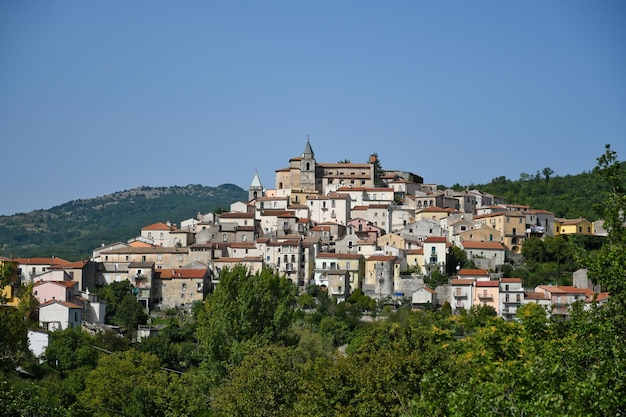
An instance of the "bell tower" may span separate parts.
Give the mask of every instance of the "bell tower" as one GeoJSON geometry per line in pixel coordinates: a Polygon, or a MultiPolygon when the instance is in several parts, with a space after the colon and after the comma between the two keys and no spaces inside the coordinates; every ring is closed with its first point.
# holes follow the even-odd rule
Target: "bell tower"
{"type": "Polygon", "coordinates": [[[316,164],[314,156],[314,153],[310,144],[309,138],[307,135],[307,141],[304,149],[301,155],[300,172],[300,185],[303,191],[316,191],[316,164]]]}
{"type": "Polygon", "coordinates": [[[255,200],[259,197],[265,196],[264,195],[264,190],[262,185],[257,171],[254,176],[249,188],[249,196],[248,200],[250,201],[255,200]]]}

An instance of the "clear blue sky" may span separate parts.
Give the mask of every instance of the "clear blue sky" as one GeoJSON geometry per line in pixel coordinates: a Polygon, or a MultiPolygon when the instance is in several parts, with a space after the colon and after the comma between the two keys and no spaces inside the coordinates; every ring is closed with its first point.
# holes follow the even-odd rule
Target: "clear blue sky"
{"type": "Polygon", "coordinates": [[[318,162],[366,162],[370,153],[378,152],[383,168],[407,170],[422,176],[427,183],[467,185],[485,183],[500,175],[515,180],[522,172],[533,174],[548,166],[559,176],[590,171],[608,143],[626,160],[626,2],[622,0],[440,1],[90,1],[0,1],[0,128],[2,191],[0,214],[24,212],[140,186],[234,183],[247,189],[257,169],[264,187],[273,189],[275,172],[303,150],[308,134],[318,162]]]}

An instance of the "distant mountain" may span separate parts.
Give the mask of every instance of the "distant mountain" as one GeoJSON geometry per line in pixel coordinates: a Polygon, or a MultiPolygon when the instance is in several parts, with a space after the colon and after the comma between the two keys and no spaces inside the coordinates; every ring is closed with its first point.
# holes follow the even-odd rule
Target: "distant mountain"
{"type": "Polygon", "coordinates": [[[47,210],[39,210],[7,216],[0,216],[0,254],[4,256],[27,257],[45,257],[54,255],[71,261],[89,258],[93,249],[101,245],[121,241],[125,241],[140,234],[140,228],[153,223],[170,221],[179,225],[181,221],[194,217],[199,213],[208,213],[223,209],[228,210],[231,203],[238,201],[248,201],[248,192],[233,184],[224,184],[217,187],[195,185],[164,187],[140,187],[94,198],[74,200],[47,210]]]}

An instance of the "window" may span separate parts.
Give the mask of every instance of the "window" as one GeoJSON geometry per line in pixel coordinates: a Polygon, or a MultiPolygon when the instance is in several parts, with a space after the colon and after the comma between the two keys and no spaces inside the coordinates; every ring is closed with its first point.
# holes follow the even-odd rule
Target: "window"
{"type": "Polygon", "coordinates": [[[141,258],[143,263],[144,262],[146,261],[146,256],[144,255],[143,254],[141,258]]]}
{"type": "Polygon", "coordinates": [[[224,232],[222,238],[224,243],[225,242],[227,241],[227,234],[225,233],[224,232]]]}
{"type": "Polygon", "coordinates": [[[186,291],[187,287],[187,285],[188,284],[184,283],[182,285],[182,290],[185,291],[186,291]]]}
{"type": "Polygon", "coordinates": [[[160,261],[162,260],[162,254],[158,254],[157,256],[157,260],[160,261]]]}

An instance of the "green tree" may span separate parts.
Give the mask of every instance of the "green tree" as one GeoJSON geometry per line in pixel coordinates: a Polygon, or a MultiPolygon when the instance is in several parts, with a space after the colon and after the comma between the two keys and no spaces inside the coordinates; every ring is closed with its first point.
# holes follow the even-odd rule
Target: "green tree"
{"type": "Polygon", "coordinates": [[[533,266],[539,263],[543,262],[546,256],[546,249],[544,240],[539,238],[540,237],[532,236],[524,241],[522,248],[522,254],[526,263],[530,266],[533,266]]]}
{"type": "Polygon", "coordinates": [[[607,241],[600,249],[589,256],[586,261],[590,278],[601,284],[602,288],[610,292],[611,298],[619,303],[623,312],[626,312],[626,222],[626,186],[624,182],[624,172],[617,160],[617,153],[611,149],[610,145],[606,145],[604,154],[598,158],[598,165],[593,172],[599,176],[610,186],[604,202],[597,206],[598,211],[602,213],[604,221],[604,226],[607,231],[607,241]]]}
{"type": "MultiPolygon", "coordinates": [[[[96,368],[90,372],[86,379],[85,386],[79,397],[81,405],[95,415],[108,416],[127,415],[151,417],[166,416],[168,408],[167,402],[168,375],[165,371],[160,369],[159,360],[156,356],[132,350],[109,354],[101,357],[96,368]]],[[[168,377],[176,378],[175,374],[168,377]]]]}
{"type": "Polygon", "coordinates": [[[547,167],[545,167],[542,171],[546,184],[550,182],[549,181],[554,172],[551,168],[547,167]]]}
{"type": "Polygon", "coordinates": [[[267,345],[256,350],[242,360],[241,364],[235,367],[224,384],[217,389],[212,404],[212,409],[216,416],[292,416],[294,404],[302,390],[302,379],[301,364],[298,360],[298,356],[292,348],[272,345],[267,345]]]}
{"type": "Polygon", "coordinates": [[[18,309],[10,307],[5,308],[0,308],[0,371],[5,370],[12,370],[20,364],[23,359],[29,356],[27,333],[28,333],[29,323],[18,309]]]}
{"type": "Polygon", "coordinates": [[[380,160],[377,153],[371,153],[370,157],[368,162],[374,165],[374,184],[377,185],[381,183],[381,179],[385,172],[382,168],[380,161],[380,160]]]}
{"type": "Polygon", "coordinates": [[[126,294],[116,306],[115,315],[110,318],[112,322],[123,327],[130,333],[131,333],[137,329],[139,325],[145,325],[147,322],[148,316],[143,306],[136,298],[133,294],[126,294]]]}
{"type": "Polygon", "coordinates": [[[98,289],[97,293],[100,299],[106,301],[106,305],[105,322],[108,324],[113,324],[112,317],[116,317],[118,306],[122,301],[126,295],[133,293],[133,285],[127,280],[117,282],[113,282],[98,289]]]}
{"type": "Polygon", "coordinates": [[[229,367],[240,363],[244,356],[256,348],[271,343],[279,343],[285,341],[292,321],[296,290],[295,286],[284,277],[280,277],[267,267],[252,275],[244,265],[239,265],[221,271],[219,283],[213,294],[207,297],[204,311],[199,317],[197,336],[204,365],[215,378],[219,379],[225,376],[229,367]]]}

